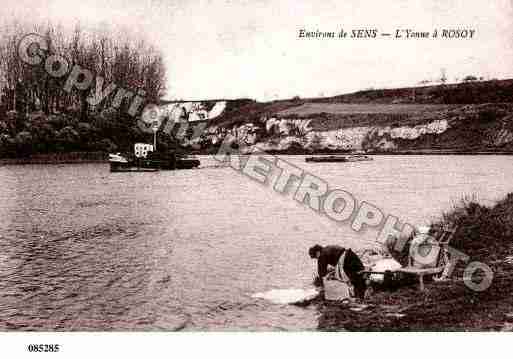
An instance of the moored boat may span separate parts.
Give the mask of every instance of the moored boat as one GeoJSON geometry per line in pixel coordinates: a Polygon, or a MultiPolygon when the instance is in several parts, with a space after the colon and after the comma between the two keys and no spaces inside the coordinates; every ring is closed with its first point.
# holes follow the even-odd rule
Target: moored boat
{"type": "Polygon", "coordinates": [[[119,153],[113,154],[109,154],[110,172],[152,172],[162,170],[193,169],[200,165],[200,161],[196,158],[190,157],[178,156],[174,153],[160,153],[153,150],[153,146],[148,144],[138,143],[134,145],[134,154],[123,154],[119,153]]]}
{"type": "Polygon", "coordinates": [[[306,157],[305,161],[308,162],[352,162],[369,161],[374,160],[370,157],[365,155],[352,155],[342,156],[336,155],[332,155],[330,156],[320,156],[306,157]]]}

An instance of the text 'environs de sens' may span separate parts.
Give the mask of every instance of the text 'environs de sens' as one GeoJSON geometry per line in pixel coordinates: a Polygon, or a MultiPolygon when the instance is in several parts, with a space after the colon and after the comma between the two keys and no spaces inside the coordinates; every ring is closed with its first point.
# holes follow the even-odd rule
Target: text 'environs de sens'
{"type": "Polygon", "coordinates": [[[346,31],[342,29],[335,31],[308,30],[304,28],[298,29],[298,38],[303,39],[374,39],[383,38],[406,39],[474,39],[476,36],[476,30],[471,28],[436,28],[431,31],[403,28],[394,29],[394,31],[381,31],[376,28],[371,28],[353,29],[346,31]]]}

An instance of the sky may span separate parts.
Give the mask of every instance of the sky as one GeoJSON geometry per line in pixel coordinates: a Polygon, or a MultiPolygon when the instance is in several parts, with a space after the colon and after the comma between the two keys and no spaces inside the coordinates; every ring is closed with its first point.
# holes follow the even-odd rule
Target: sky
{"type": "Polygon", "coordinates": [[[389,1],[347,0],[288,1],[166,0],[2,0],[1,19],[16,17],[37,21],[47,20],[67,26],[78,22],[90,28],[113,27],[124,33],[145,37],[163,52],[167,71],[167,99],[184,99],[193,100],[208,99],[253,98],[261,101],[295,97],[330,96],[370,88],[386,88],[417,85],[420,81],[440,79],[443,68],[450,83],[467,75],[489,78],[513,78],[513,0],[470,1],[466,0],[401,0],[389,1]],[[380,32],[395,33],[397,28],[431,32],[435,29],[474,29],[474,39],[456,40],[438,39],[408,40],[388,38],[368,39],[302,39],[297,36],[300,29],[338,32],[342,29],[350,33],[352,29],[376,29],[380,32]]]}

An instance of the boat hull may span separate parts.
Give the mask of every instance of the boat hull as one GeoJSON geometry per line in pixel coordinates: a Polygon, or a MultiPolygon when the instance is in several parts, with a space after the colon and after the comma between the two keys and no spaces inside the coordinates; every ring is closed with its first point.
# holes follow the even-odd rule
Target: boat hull
{"type": "Polygon", "coordinates": [[[113,172],[156,172],[160,170],[156,168],[148,168],[133,166],[126,164],[110,163],[110,171],[113,172]]]}
{"type": "Polygon", "coordinates": [[[150,160],[143,159],[139,160],[124,162],[110,162],[110,172],[154,172],[162,170],[171,170],[192,169],[197,167],[200,165],[200,161],[196,159],[180,159],[165,161],[167,160],[150,160]]]}
{"type": "Polygon", "coordinates": [[[350,156],[319,156],[317,157],[308,157],[304,160],[307,162],[317,162],[321,163],[326,162],[353,162],[372,161],[372,158],[365,156],[352,157],[350,156]]]}

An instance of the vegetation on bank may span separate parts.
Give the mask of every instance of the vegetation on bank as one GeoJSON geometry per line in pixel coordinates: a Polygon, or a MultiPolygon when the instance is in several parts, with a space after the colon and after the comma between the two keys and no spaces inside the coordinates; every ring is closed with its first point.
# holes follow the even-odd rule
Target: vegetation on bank
{"type": "MultiPolygon", "coordinates": [[[[142,39],[106,28],[102,30],[84,29],[77,25],[72,31],[50,24],[27,24],[19,22],[12,22],[3,26],[0,36],[0,158],[25,158],[37,155],[79,152],[106,152],[128,150],[135,141],[149,141],[151,135],[145,134],[135,123],[146,103],[158,103],[165,92],[165,72],[162,56],[159,51],[142,39]],[[29,33],[34,33],[42,37],[48,46],[47,56],[54,55],[65,59],[69,66],[68,73],[60,77],[50,76],[44,62],[39,65],[31,65],[24,62],[18,54],[18,43],[29,33]],[[86,90],[75,87],[66,90],[66,83],[75,65],[90,72],[93,78],[86,90]],[[129,111],[132,99],[136,94],[143,96],[137,113],[133,115],[129,111]],[[111,85],[116,89],[100,101],[101,95],[111,85]],[[128,91],[133,95],[115,99],[121,89],[128,91]]],[[[162,135],[158,140],[164,150],[175,144],[170,137],[162,135]]]]}
{"type": "MultiPolygon", "coordinates": [[[[117,109],[107,109],[100,112],[90,112],[84,121],[80,121],[77,113],[71,110],[64,113],[47,115],[39,111],[28,115],[11,112],[5,115],[4,120],[0,120],[0,158],[24,159],[55,155],[55,159],[64,154],[73,153],[77,156],[81,152],[83,159],[90,157],[89,153],[102,152],[106,158],[106,153],[120,151],[132,151],[133,144],[137,142],[152,142],[152,135],[144,132],[138,127],[134,119],[119,115],[117,109]]],[[[174,149],[176,145],[172,135],[159,132],[158,141],[158,147],[163,151],[174,149]]]]}
{"type": "Polygon", "coordinates": [[[481,292],[474,291],[465,286],[462,280],[462,273],[466,265],[460,261],[450,281],[427,283],[427,292],[419,292],[415,285],[401,288],[393,292],[375,292],[367,302],[368,308],[359,312],[352,311],[348,307],[325,303],[318,303],[320,312],[319,329],[324,330],[393,331],[429,331],[452,330],[460,331],[503,330],[513,331],[513,299],[511,295],[513,287],[513,192],[493,206],[485,206],[474,201],[463,201],[451,211],[444,213],[440,219],[432,224],[435,236],[444,228],[458,226],[450,245],[469,256],[471,261],[479,261],[487,264],[494,272],[493,282],[489,288],[481,292]]]}

